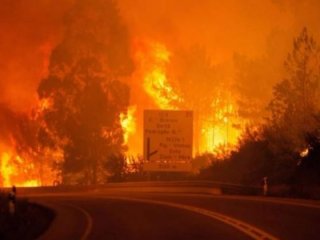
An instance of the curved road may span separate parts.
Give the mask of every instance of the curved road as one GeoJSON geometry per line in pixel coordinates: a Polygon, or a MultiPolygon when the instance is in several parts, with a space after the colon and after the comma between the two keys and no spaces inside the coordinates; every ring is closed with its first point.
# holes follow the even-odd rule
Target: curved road
{"type": "Polygon", "coordinates": [[[279,239],[320,239],[318,227],[320,222],[320,204],[316,201],[309,201],[255,197],[228,196],[197,193],[192,189],[181,192],[170,189],[153,187],[145,188],[119,188],[113,187],[84,192],[40,193],[30,195],[31,200],[51,207],[57,212],[57,216],[49,230],[40,238],[43,239],[138,239],[233,239],[268,239],[272,240],[279,239]]]}

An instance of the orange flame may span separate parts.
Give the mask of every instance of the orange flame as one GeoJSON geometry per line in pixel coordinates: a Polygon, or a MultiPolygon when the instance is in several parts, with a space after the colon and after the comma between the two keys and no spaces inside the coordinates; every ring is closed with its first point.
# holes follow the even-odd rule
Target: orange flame
{"type": "Polygon", "coordinates": [[[30,176],[30,170],[33,171],[35,167],[34,164],[30,163],[26,163],[26,160],[19,156],[8,151],[4,152],[2,152],[0,160],[0,170],[2,177],[2,186],[7,187],[14,185],[26,187],[37,186],[41,185],[38,179],[33,178],[32,173],[30,176]]]}
{"type": "Polygon", "coordinates": [[[201,139],[200,152],[217,152],[222,148],[227,151],[232,149],[233,147],[237,145],[240,136],[242,132],[241,126],[235,123],[241,121],[237,115],[237,110],[234,104],[230,103],[225,103],[218,108],[214,107],[215,111],[212,116],[208,116],[203,119],[201,125],[201,139]]]}
{"type": "Polygon", "coordinates": [[[126,113],[121,113],[120,116],[120,123],[123,131],[124,143],[126,145],[128,144],[129,138],[132,135],[136,132],[136,120],[135,118],[136,106],[130,106],[127,111],[126,113]]]}
{"type": "MultiPolygon", "coordinates": [[[[173,86],[167,72],[170,65],[170,60],[173,55],[163,43],[148,41],[150,42],[143,42],[143,47],[139,46],[136,53],[136,60],[139,67],[139,73],[140,83],[143,90],[155,104],[159,109],[174,110],[183,109],[199,111],[195,109],[190,109],[190,106],[184,106],[184,99],[173,86]]],[[[212,111],[206,112],[199,112],[199,116],[198,123],[194,131],[200,133],[193,135],[198,138],[198,147],[194,147],[198,153],[210,152],[220,154],[223,147],[224,154],[228,149],[230,151],[237,143],[242,131],[242,123],[237,113],[237,106],[235,101],[230,96],[222,98],[218,93],[210,107],[212,111]]],[[[146,108],[151,106],[143,102],[139,103],[135,102],[136,105],[142,105],[146,108]]],[[[141,110],[136,118],[142,118],[141,110]]],[[[130,141],[128,141],[129,149],[132,148],[130,141]]],[[[221,89],[222,93],[227,91],[225,89],[221,89]]],[[[141,152],[140,148],[134,152],[141,152]]],[[[142,135],[142,130],[138,133],[142,135]]],[[[142,137],[138,138],[141,142],[142,137]]]]}
{"type": "Polygon", "coordinates": [[[149,52],[145,53],[139,52],[138,56],[141,66],[144,72],[143,86],[145,91],[154,101],[160,109],[178,109],[174,103],[181,102],[182,98],[175,92],[173,88],[170,84],[167,77],[167,64],[169,63],[171,54],[165,46],[165,45],[158,43],[149,43],[148,48],[147,46],[149,52]]]}
{"type": "Polygon", "coordinates": [[[59,172],[52,167],[52,160],[54,159],[56,163],[63,160],[63,155],[60,149],[55,151],[47,149],[33,158],[29,157],[23,157],[17,154],[13,151],[7,150],[0,152],[0,186],[7,187],[14,185],[23,187],[48,186],[58,184],[56,183],[61,182],[61,177],[59,172]]]}
{"type": "MultiPolygon", "coordinates": [[[[63,161],[63,151],[60,149],[55,149],[36,147],[36,151],[35,149],[16,150],[18,149],[15,139],[11,135],[10,139],[5,142],[0,142],[0,186],[9,187],[13,185],[27,187],[50,185],[56,184],[57,182],[61,182],[61,174],[53,167],[55,162],[56,163],[63,161]]],[[[35,121],[41,116],[42,112],[48,109],[52,106],[50,99],[45,99],[39,102],[37,108],[33,109],[29,115],[28,114],[30,121],[35,121]]],[[[34,132],[29,134],[35,134],[34,132]]]]}

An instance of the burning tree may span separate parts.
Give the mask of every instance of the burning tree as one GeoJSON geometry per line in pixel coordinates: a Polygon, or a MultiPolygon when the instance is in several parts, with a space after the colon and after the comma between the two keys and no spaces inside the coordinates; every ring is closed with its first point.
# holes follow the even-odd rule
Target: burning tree
{"type": "Polygon", "coordinates": [[[194,112],[194,138],[196,154],[207,152],[219,152],[219,150],[227,150],[227,148],[236,143],[239,136],[239,130],[235,127],[239,120],[237,113],[237,106],[228,83],[224,82],[221,70],[218,65],[214,65],[204,47],[194,46],[187,50],[180,51],[172,58],[172,67],[170,72],[175,80],[176,88],[182,100],[179,107],[183,109],[192,109],[194,112]]]}
{"type": "Polygon", "coordinates": [[[198,46],[196,46],[186,51],[180,51],[173,60],[173,67],[172,71],[176,72],[175,77],[177,80],[177,87],[183,99],[184,109],[186,106],[194,111],[195,125],[195,148],[197,155],[200,150],[201,129],[202,121],[206,120],[212,123],[216,124],[216,119],[212,119],[213,113],[212,103],[217,96],[220,83],[217,80],[217,69],[211,64],[210,60],[205,51],[205,49],[198,46]]]}
{"type": "Polygon", "coordinates": [[[127,30],[121,21],[114,1],[108,0],[78,0],[66,18],[66,29],[63,41],[51,53],[48,78],[42,79],[38,89],[39,98],[48,103],[42,114],[43,121],[41,139],[42,144],[49,145],[53,148],[62,148],[64,155],[64,161],[61,167],[64,183],[96,183],[104,179],[106,162],[114,160],[108,157],[120,154],[124,151],[122,130],[119,115],[126,111],[129,101],[129,87],[120,79],[132,72],[132,64],[129,54],[129,40],[127,30]]]}
{"type": "Polygon", "coordinates": [[[27,186],[39,185],[39,181],[42,181],[39,170],[38,172],[40,161],[34,161],[38,152],[36,136],[38,125],[36,121],[27,114],[14,112],[4,105],[0,104],[0,118],[1,130],[0,137],[1,141],[0,148],[0,186],[9,186],[13,184],[27,186]]]}
{"type": "Polygon", "coordinates": [[[213,64],[210,58],[203,47],[196,46],[187,50],[181,49],[172,53],[164,43],[159,42],[148,39],[137,45],[136,58],[139,79],[143,79],[142,86],[144,91],[152,102],[151,106],[156,108],[170,110],[178,110],[185,109],[194,111],[194,149],[197,154],[208,152],[214,152],[222,155],[230,150],[237,142],[241,131],[240,125],[235,126],[240,120],[237,113],[238,109],[234,98],[231,94],[228,84],[223,83],[221,73],[220,67],[213,64]]]}

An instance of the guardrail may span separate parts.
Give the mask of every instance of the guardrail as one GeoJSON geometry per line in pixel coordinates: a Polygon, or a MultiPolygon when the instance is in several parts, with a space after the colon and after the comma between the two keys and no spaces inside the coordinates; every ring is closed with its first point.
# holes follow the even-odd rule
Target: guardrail
{"type": "Polygon", "coordinates": [[[261,193],[261,188],[259,187],[253,186],[249,186],[237,184],[233,184],[221,182],[205,181],[176,181],[172,182],[168,181],[169,182],[141,182],[119,183],[110,183],[105,186],[108,187],[132,187],[136,186],[143,187],[185,187],[204,188],[208,188],[210,189],[215,188],[219,188],[222,194],[230,194],[253,195],[260,195],[261,193]]]}
{"type": "Polygon", "coordinates": [[[151,181],[149,182],[132,182],[114,183],[110,183],[103,185],[86,185],[84,186],[80,185],[74,186],[66,185],[39,187],[18,188],[18,194],[26,194],[49,193],[54,193],[61,192],[59,193],[74,192],[87,192],[99,189],[103,190],[110,189],[135,190],[145,191],[149,188],[153,188],[159,191],[163,191],[178,192],[203,193],[212,194],[222,194],[245,195],[261,195],[261,188],[258,187],[241,185],[220,182],[206,181],[151,181]]]}

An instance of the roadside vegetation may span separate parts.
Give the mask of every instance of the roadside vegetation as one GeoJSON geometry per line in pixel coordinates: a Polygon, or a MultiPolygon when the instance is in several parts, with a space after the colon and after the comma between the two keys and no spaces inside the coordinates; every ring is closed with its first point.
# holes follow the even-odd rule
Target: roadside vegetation
{"type": "Polygon", "coordinates": [[[280,82],[274,86],[272,99],[267,107],[269,116],[260,127],[248,128],[241,140],[238,148],[222,159],[215,159],[213,155],[210,160],[211,165],[200,172],[199,177],[203,179],[258,186],[264,177],[268,177],[270,195],[291,196],[314,198],[320,198],[320,101],[320,49],[318,45],[305,28],[304,28],[298,37],[294,39],[292,52],[289,53],[284,65],[286,74],[280,82]]]}
{"type": "MultiPolygon", "coordinates": [[[[198,174],[156,173],[146,175],[142,170],[143,163],[141,159],[132,159],[134,169],[129,170],[122,158],[122,174],[117,174],[109,180],[125,181],[140,180],[208,180],[261,188],[263,178],[268,177],[268,195],[313,198],[320,198],[320,48],[305,27],[293,42],[292,50],[288,55],[284,62],[285,73],[282,80],[274,86],[272,99],[266,107],[268,115],[260,125],[248,126],[240,141],[238,148],[221,157],[213,154],[202,154],[194,159],[194,163],[206,163],[198,174]]],[[[109,167],[109,169],[120,170],[119,168],[109,167]]]]}

